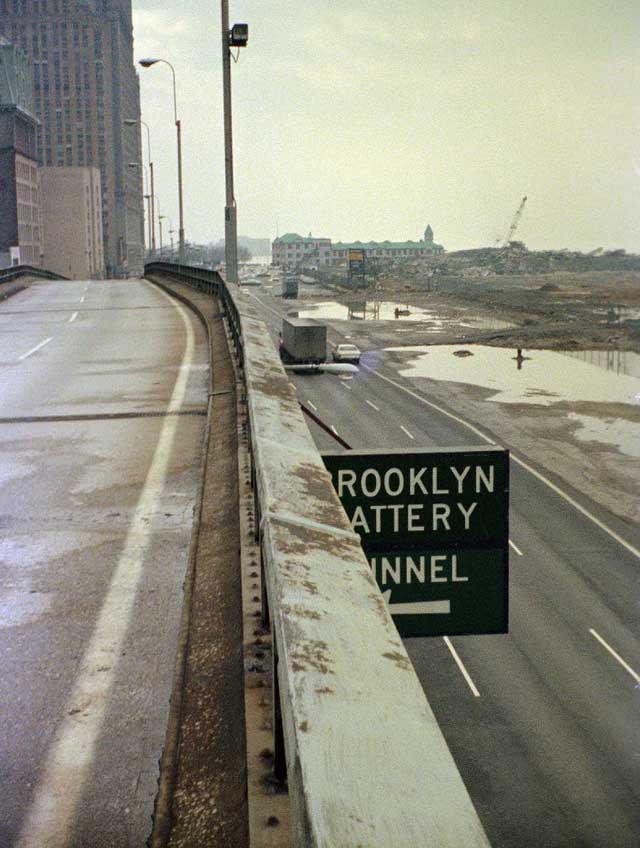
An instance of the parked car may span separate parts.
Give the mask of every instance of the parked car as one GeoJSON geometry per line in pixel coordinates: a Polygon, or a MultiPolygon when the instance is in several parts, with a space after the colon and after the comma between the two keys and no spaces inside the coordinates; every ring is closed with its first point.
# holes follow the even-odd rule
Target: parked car
{"type": "Polygon", "coordinates": [[[345,344],[338,344],[332,348],[332,358],[334,362],[345,362],[358,364],[360,360],[361,352],[354,344],[343,343],[345,344]]]}

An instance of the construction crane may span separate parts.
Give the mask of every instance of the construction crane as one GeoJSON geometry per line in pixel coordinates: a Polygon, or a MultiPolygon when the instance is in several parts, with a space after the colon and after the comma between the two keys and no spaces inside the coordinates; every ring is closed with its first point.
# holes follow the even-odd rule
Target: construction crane
{"type": "Polygon", "coordinates": [[[502,243],[498,242],[499,245],[503,247],[508,247],[514,236],[520,219],[527,200],[527,196],[524,196],[521,201],[511,223],[507,236],[502,243]]]}

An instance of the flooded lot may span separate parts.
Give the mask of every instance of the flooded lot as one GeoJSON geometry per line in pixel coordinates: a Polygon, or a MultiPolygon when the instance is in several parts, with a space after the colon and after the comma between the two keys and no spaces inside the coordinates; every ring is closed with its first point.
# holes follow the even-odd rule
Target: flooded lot
{"type": "Polygon", "coordinates": [[[505,329],[515,326],[511,323],[490,317],[476,317],[447,314],[437,310],[411,305],[397,301],[356,301],[352,302],[322,301],[295,311],[300,318],[313,318],[329,320],[362,321],[420,322],[429,325],[428,329],[433,332],[439,332],[450,326],[465,327],[477,329],[505,329]]]}
{"type": "Polygon", "coordinates": [[[486,401],[502,404],[525,404],[549,407],[559,404],[597,404],[600,408],[591,406],[587,415],[577,411],[564,411],[567,421],[573,424],[575,438],[583,442],[598,442],[610,445],[628,456],[640,457],[640,354],[628,351],[581,351],[517,350],[478,345],[433,345],[427,346],[386,348],[388,352],[406,353],[407,361],[398,369],[401,376],[459,383],[481,387],[492,391],[486,401]],[[612,414],[611,404],[623,404],[630,408],[624,416],[612,414]]]}
{"type": "Polygon", "coordinates": [[[434,345],[415,347],[393,347],[386,350],[416,353],[399,373],[407,377],[421,377],[477,385],[494,391],[489,400],[504,403],[529,403],[546,405],[562,401],[606,403],[640,404],[640,354],[627,351],[589,351],[573,352],[535,350],[518,352],[514,350],[480,345],[434,345]]]}

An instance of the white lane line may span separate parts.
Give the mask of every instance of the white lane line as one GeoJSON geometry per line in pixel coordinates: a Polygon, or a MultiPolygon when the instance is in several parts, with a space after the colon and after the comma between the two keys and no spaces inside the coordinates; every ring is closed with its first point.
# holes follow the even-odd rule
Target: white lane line
{"type": "Polygon", "coordinates": [[[407,436],[413,440],[414,438],[414,436],[402,425],[400,425],[400,428],[404,431],[407,436]]]}
{"type": "Polygon", "coordinates": [[[496,443],[468,422],[449,412],[422,397],[405,386],[362,363],[362,366],[385,381],[391,384],[428,406],[457,422],[467,427],[489,444],[494,444],[496,443]]]}
{"type": "Polygon", "coordinates": [[[457,652],[451,642],[448,636],[444,636],[444,641],[451,653],[454,659],[465,679],[475,698],[476,697],[480,697],[480,694],[467,670],[457,652]]]}
{"type": "Polygon", "coordinates": [[[370,401],[366,399],[366,403],[375,410],[379,412],[379,407],[378,407],[370,401]]]}
{"type": "Polygon", "coordinates": [[[311,401],[307,401],[308,405],[315,411],[317,411],[317,407],[311,401]]]}
{"type": "MultiPolygon", "coordinates": [[[[110,705],[110,696],[127,632],[129,628],[142,574],[142,565],[152,534],[150,517],[155,514],[164,486],[179,418],[169,414],[164,421],[150,467],[126,536],[124,547],[114,572],[93,633],[80,664],[78,674],[47,755],[43,770],[19,837],[16,843],[17,848],[65,848],[71,844],[76,807],[82,795],[86,778],[90,775],[95,750],[105,714],[110,705]]],[[[167,412],[179,411],[184,400],[189,374],[188,369],[179,369],[167,412]]],[[[185,325],[186,337],[183,364],[192,361],[194,348],[193,329],[184,308],[171,299],[185,325]]]]}
{"type": "Polygon", "coordinates": [[[78,311],[75,311],[69,319],[67,323],[71,323],[74,322],[78,315],[79,314],[78,311]]]}
{"type": "Polygon", "coordinates": [[[603,646],[618,662],[639,685],[640,683],[640,675],[632,669],[618,653],[593,629],[590,627],[589,631],[593,637],[599,641],[603,646]]]}
{"type": "Polygon", "coordinates": [[[516,553],[517,555],[522,556],[523,556],[523,554],[511,539],[509,539],[509,544],[513,549],[516,553]]]}
{"type": "Polygon", "coordinates": [[[352,388],[352,386],[350,385],[342,379],[340,379],[340,384],[349,390],[353,389],[352,388]]]}
{"type": "Polygon", "coordinates": [[[42,348],[52,340],[52,337],[50,337],[45,339],[33,348],[28,351],[20,356],[19,357],[19,362],[25,359],[42,348]]]}
{"type": "Polygon", "coordinates": [[[85,299],[85,298],[84,294],[80,299],[80,303],[83,303],[85,299]]]}
{"type": "MultiPolygon", "coordinates": [[[[542,482],[612,538],[624,547],[636,558],[640,560],[640,551],[624,539],[552,482],[511,452],[510,455],[511,459],[542,482]]],[[[377,376],[413,397],[424,404],[468,428],[486,442],[490,444],[496,443],[473,425],[436,405],[394,380],[367,366],[362,365],[377,376]]]]}

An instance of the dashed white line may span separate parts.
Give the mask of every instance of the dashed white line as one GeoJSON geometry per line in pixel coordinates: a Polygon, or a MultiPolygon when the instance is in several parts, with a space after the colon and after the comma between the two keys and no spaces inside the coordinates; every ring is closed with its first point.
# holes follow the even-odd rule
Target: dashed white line
{"type": "Polygon", "coordinates": [[[79,314],[78,311],[75,311],[69,319],[67,323],[71,323],[74,322],[78,315],[79,314]]]}
{"type": "Polygon", "coordinates": [[[315,411],[317,411],[317,407],[311,401],[307,401],[308,405],[315,411]]]}
{"type": "Polygon", "coordinates": [[[52,340],[52,336],[44,340],[37,345],[33,348],[20,356],[19,359],[21,361],[25,359],[42,348],[52,340]]]}
{"type": "Polygon", "coordinates": [[[379,407],[378,407],[370,401],[366,399],[366,403],[375,410],[380,412],[379,407]]]}
{"type": "Polygon", "coordinates": [[[400,427],[410,439],[414,440],[414,436],[402,425],[400,425],[400,427]]]}
{"type": "Polygon", "coordinates": [[[639,685],[640,683],[640,675],[632,668],[628,664],[594,629],[590,628],[589,631],[594,638],[600,642],[603,646],[617,661],[639,685]]]}
{"type": "Polygon", "coordinates": [[[85,298],[84,294],[80,299],[80,303],[83,303],[85,299],[85,298]]]}
{"type": "Polygon", "coordinates": [[[480,697],[480,693],[474,683],[472,679],[458,654],[451,642],[448,636],[444,636],[444,641],[447,646],[466,681],[474,696],[475,697],[480,697]]]}
{"type": "Polygon", "coordinates": [[[350,385],[342,379],[340,379],[340,385],[341,385],[349,390],[353,389],[352,388],[352,386],[350,385]]]}
{"type": "Polygon", "coordinates": [[[511,539],[509,539],[509,545],[513,548],[517,555],[522,556],[523,556],[523,554],[511,539]]]}

